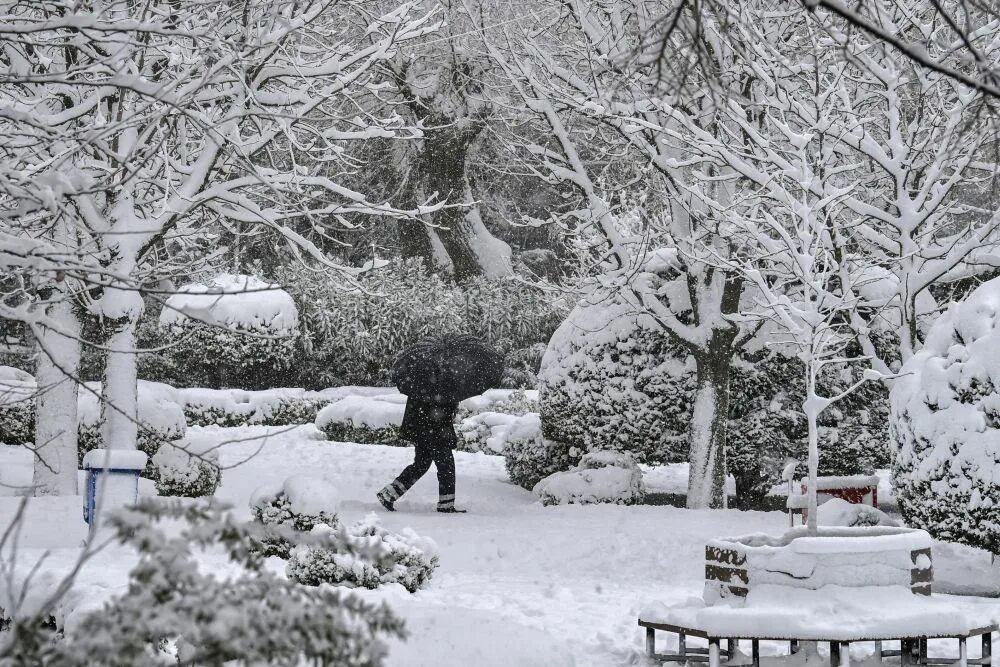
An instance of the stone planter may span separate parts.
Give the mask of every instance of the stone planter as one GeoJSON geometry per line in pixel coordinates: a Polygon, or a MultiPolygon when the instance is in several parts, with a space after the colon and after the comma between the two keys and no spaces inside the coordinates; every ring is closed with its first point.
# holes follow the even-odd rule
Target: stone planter
{"type": "Polygon", "coordinates": [[[760,535],[713,540],[706,546],[706,569],[705,602],[710,605],[727,598],[745,598],[752,588],[759,585],[778,585],[815,590],[828,584],[849,587],[906,586],[915,594],[930,595],[933,576],[930,536],[924,531],[901,528],[877,526],[856,528],[820,528],[817,536],[809,536],[805,528],[796,528],[779,537],[760,535]]]}

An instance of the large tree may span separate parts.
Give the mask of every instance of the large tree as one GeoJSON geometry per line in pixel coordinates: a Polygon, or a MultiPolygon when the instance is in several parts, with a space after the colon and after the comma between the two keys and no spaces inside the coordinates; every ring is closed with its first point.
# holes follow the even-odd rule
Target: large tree
{"type": "MultiPolygon", "coordinates": [[[[392,134],[404,124],[398,117],[365,120],[347,114],[351,98],[372,84],[376,64],[392,58],[399,44],[436,28],[429,13],[414,15],[415,3],[405,2],[386,13],[372,13],[379,3],[362,0],[272,0],[265,2],[155,0],[139,3],[124,0],[104,3],[10,2],[0,3],[0,52],[10,73],[0,85],[0,134],[17,140],[5,146],[20,168],[4,171],[4,220],[11,230],[9,248],[44,242],[46,262],[62,254],[61,275],[86,288],[74,290],[91,315],[101,320],[107,333],[102,412],[104,442],[111,447],[136,447],[136,326],[144,305],[139,291],[156,279],[164,248],[221,221],[269,228],[345,282],[357,270],[331,262],[302,232],[303,226],[322,232],[325,225],[350,225],[355,214],[407,215],[389,205],[372,203],[331,176],[338,170],[299,166],[336,163],[354,141],[392,134]]],[[[70,324],[80,311],[60,306],[48,321],[64,339],[77,337],[70,324]]],[[[63,409],[38,414],[38,423],[57,422],[59,432],[76,431],[63,409]]],[[[76,378],[71,353],[53,362],[66,377],[76,378]]],[[[31,321],[39,319],[29,303],[17,307],[31,321]]],[[[427,214],[432,208],[415,207],[409,215],[427,214]]],[[[75,476],[75,466],[60,473],[75,476]]],[[[49,353],[67,347],[49,345],[49,353]]]]}

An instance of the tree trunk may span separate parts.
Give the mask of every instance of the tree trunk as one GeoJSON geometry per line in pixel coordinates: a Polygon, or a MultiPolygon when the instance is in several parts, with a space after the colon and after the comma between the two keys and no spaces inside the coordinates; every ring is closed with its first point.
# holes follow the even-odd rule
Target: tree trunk
{"type": "Polygon", "coordinates": [[[102,390],[101,413],[101,434],[104,447],[122,449],[136,449],[138,433],[137,416],[137,369],[136,338],[137,322],[129,317],[119,322],[107,341],[107,351],[102,390]]]}
{"type": "Polygon", "coordinates": [[[690,466],[686,507],[693,509],[725,508],[727,504],[726,486],[727,472],[725,448],[727,435],[730,389],[730,375],[733,351],[730,345],[726,345],[717,334],[704,352],[695,354],[697,373],[697,388],[694,402],[689,440],[690,452],[689,458],[690,466]]]}
{"type": "Polygon", "coordinates": [[[81,355],[81,323],[73,311],[73,304],[68,298],[58,302],[49,309],[48,315],[60,323],[61,332],[42,326],[33,330],[38,352],[35,372],[38,389],[35,404],[35,451],[33,485],[33,496],[70,496],[78,494],[77,413],[78,373],[81,355]]]}
{"type": "Polygon", "coordinates": [[[411,252],[416,249],[424,252],[429,266],[436,267],[442,264],[441,251],[446,252],[456,279],[461,280],[477,276],[500,277],[512,275],[510,246],[492,235],[482,222],[478,205],[474,204],[466,168],[466,160],[469,148],[481,129],[481,124],[462,129],[448,128],[426,130],[422,143],[422,153],[417,163],[422,185],[417,189],[427,196],[437,192],[437,199],[450,205],[433,214],[430,221],[433,226],[413,227],[412,234],[422,234],[424,238],[420,240],[413,239],[407,242],[411,252]]]}

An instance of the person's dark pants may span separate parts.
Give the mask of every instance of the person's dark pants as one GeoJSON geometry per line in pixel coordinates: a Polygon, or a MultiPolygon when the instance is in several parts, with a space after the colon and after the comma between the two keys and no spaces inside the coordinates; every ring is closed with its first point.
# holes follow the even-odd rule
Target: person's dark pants
{"type": "Polygon", "coordinates": [[[432,463],[436,466],[439,488],[439,496],[438,509],[454,508],[456,475],[453,448],[454,442],[448,438],[414,442],[415,454],[414,462],[405,468],[396,479],[384,488],[381,492],[392,501],[396,500],[412,487],[429,469],[432,463]]]}

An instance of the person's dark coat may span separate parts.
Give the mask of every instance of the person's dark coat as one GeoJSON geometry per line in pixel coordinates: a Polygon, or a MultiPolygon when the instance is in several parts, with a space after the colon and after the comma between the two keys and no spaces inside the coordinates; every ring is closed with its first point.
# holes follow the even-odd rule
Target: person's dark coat
{"type": "Polygon", "coordinates": [[[458,406],[456,403],[437,403],[408,397],[399,433],[400,438],[414,442],[455,441],[454,421],[458,406]]]}

